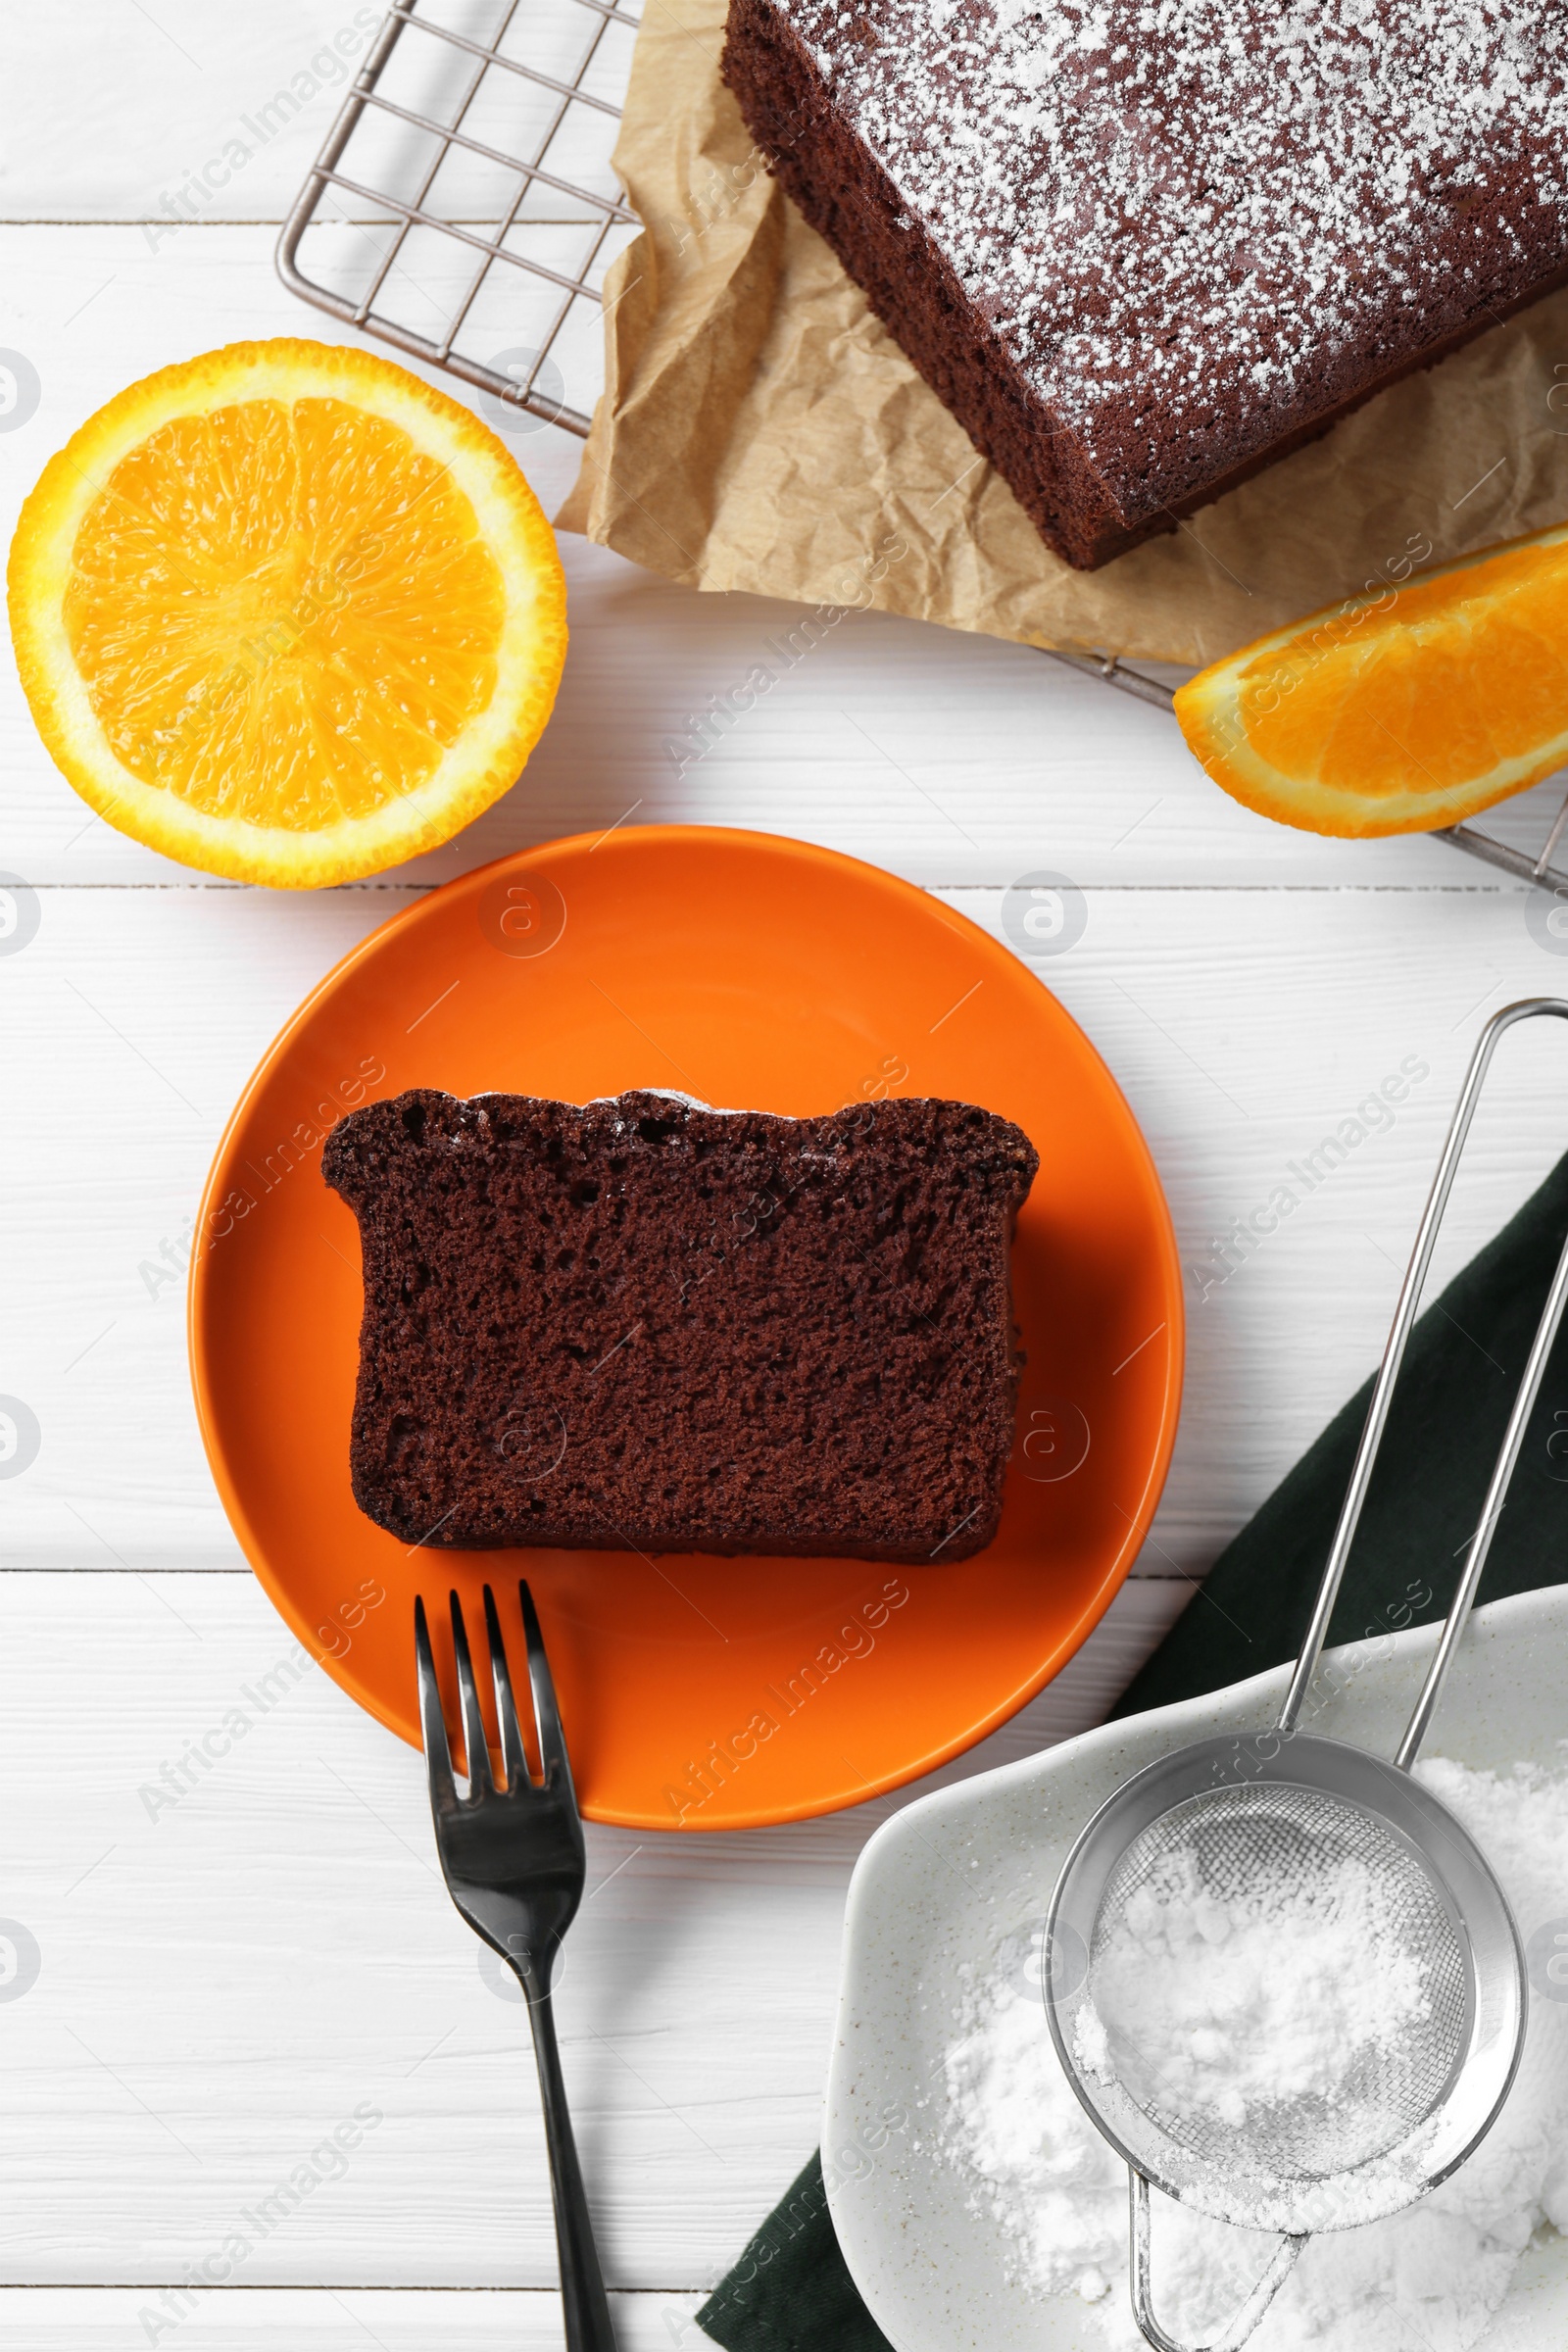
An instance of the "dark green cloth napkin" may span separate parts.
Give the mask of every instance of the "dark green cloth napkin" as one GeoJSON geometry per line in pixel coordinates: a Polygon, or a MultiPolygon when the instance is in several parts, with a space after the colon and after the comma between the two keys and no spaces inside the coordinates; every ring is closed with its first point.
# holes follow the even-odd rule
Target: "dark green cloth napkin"
{"type": "Polygon", "coordinates": [[[729,2352],[892,2352],[858,2294],[844,2261],[828,2213],[819,2154],[814,2154],[748,2245],[741,2258],[697,2315],[698,2325],[729,2352]]]}
{"type": "MultiPolygon", "coordinates": [[[[1331,1630],[1335,1643],[1386,1634],[1442,1617],[1452,1594],[1568,1223],[1568,1157],[1421,1317],[1415,1328],[1331,1630]]],[[[1370,1399],[1370,1380],[1347,1404],[1216,1562],[1200,1592],[1123,1696],[1116,1714],[1141,1712],[1228,1686],[1296,1656],[1304,1632],[1370,1399]]],[[[729,2352],[890,2352],[849,2277],[827,2212],[819,2160],[814,2156],[698,2316],[699,2326],[729,2352]]],[[[1568,1330],[1566,1326],[1552,1354],[1485,1573],[1482,1601],[1568,1580],[1568,1330]]]]}

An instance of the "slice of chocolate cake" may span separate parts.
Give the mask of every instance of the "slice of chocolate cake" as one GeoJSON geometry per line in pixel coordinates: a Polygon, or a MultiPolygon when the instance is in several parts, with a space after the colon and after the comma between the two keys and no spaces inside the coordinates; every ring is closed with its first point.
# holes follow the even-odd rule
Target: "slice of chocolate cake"
{"type": "Polygon", "coordinates": [[[366,1302],[350,1455],[354,1494],[366,1514],[409,1544],[819,1553],[943,1563],[977,1551],[996,1535],[1012,1434],[1017,1362],[1007,1267],[1012,1226],[1039,1163],[1026,1136],[1004,1119],[962,1102],[898,1099],[807,1119],[706,1109],[679,1097],[638,1092],[581,1106],[499,1093],[466,1101],[420,1089],[350,1113],[331,1131],[322,1172],[358,1216],[366,1302]]]}
{"type": "Polygon", "coordinates": [[[919,370],[1008,482],[1048,542],[1077,567],[1098,566],[1318,432],[1384,383],[1436,359],[1561,281],[1568,269],[1568,14],[1550,0],[730,0],[724,72],[760,148],[919,370]]]}

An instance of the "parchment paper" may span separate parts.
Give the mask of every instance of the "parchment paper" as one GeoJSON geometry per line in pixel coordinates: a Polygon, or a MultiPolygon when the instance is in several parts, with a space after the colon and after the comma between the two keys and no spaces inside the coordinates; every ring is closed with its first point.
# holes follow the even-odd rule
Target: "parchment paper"
{"type": "Polygon", "coordinates": [[[725,0],[646,0],[616,161],[645,230],[614,266],[607,286],[607,381],[578,479],[558,519],[663,575],[708,590],[747,590],[812,604],[868,606],[1044,646],[1105,649],[1182,663],[1205,662],[1299,614],[1410,569],[1568,515],[1568,291],[1552,295],[1436,367],[1390,388],[1317,441],[1199,513],[1179,529],[1085,575],[1049,552],[1007,488],[909,365],[831,253],[767,175],[719,71],[725,0]]]}

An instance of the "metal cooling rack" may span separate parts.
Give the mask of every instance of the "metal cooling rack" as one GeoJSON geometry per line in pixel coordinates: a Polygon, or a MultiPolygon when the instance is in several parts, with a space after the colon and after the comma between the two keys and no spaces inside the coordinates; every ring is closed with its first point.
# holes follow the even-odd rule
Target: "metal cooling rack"
{"type": "MultiPolygon", "coordinates": [[[[1568,787],[1560,775],[1499,808],[1519,809],[1528,803],[1533,816],[1538,796],[1544,799],[1545,808],[1533,829],[1545,835],[1538,852],[1500,839],[1470,822],[1434,830],[1432,837],[1547,891],[1568,893],[1568,866],[1554,861],[1568,831],[1568,787]]],[[[1041,649],[1057,661],[1115,689],[1169,711],[1173,706],[1175,690],[1167,682],[1110,655],[1100,656],[1041,649]]]]}
{"type": "MultiPolygon", "coordinates": [[[[518,55],[511,50],[521,0],[506,0],[486,36],[474,26],[496,15],[497,0],[394,0],[278,240],[277,270],[292,292],[336,318],[456,375],[503,405],[492,420],[517,430],[521,414],[586,437],[591,415],[568,403],[556,353],[571,342],[574,323],[591,331],[583,380],[597,381],[602,364],[603,279],[612,260],[639,225],[612,169],[612,154],[630,51],[612,49],[640,20],[611,0],[530,0],[518,55]],[[544,311],[533,305],[538,339],[500,350],[495,338],[522,332],[502,285],[511,271],[544,289],[544,311]],[[308,270],[301,250],[324,234],[340,249],[308,270]],[[438,332],[417,323],[420,309],[439,313],[438,332]]],[[[1568,830],[1568,790],[1563,791],[1538,853],[1465,822],[1434,836],[1546,891],[1568,892],[1568,867],[1554,861],[1568,830]]],[[[1117,657],[1060,652],[1051,658],[1168,712],[1175,689],[1117,657]]]]}
{"type": "Polygon", "coordinates": [[[393,1],[282,232],[275,259],[282,281],[306,302],[469,383],[505,406],[585,437],[591,416],[568,403],[556,354],[588,319],[599,348],[605,271],[638,222],[613,172],[610,154],[622,110],[607,91],[621,91],[638,18],[608,0],[529,0],[525,56],[512,50],[519,0],[510,0],[482,37],[472,27],[497,12],[460,0],[393,1]],[[545,303],[515,301],[522,280],[545,303]],[[521,335],[527,340],[501,351],[496,339],[521,335]]]}

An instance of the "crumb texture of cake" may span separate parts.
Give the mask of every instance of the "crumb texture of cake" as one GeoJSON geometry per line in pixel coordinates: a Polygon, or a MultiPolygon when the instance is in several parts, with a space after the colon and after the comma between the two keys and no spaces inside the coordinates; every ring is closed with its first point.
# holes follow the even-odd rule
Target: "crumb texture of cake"
{"type": "Polygon", "coordinates": [[[1386,382],[1449,351],[1568,273],[1568,15],[1544,0],[731,0],[723,70],[760,149],[920,370],[1006,479],[1046,538],[1075,565],[1092,568],[1311,436],[1386,382]]]}
{"type": "Polygon", "coordinates": [[[1008,1270],[1012,1229],[1039,1161],[1017,1126],[972,1104],[895,1099],[810,1119],[711,1110],[677,1097],[640,1091],[583,1106],[500,1093],[466,1100],[419,1089],[352,1112],[331,1131],[322,1173],[357,1215],[366,1298],[350,1450],[353,1493],[365,1513],[406,1542],[466,1547],[529,1545],[843,1555],[942,1564],[973,1554],[996,1536],[1012,1439],[1018,1363],[1008,1270]]]}

